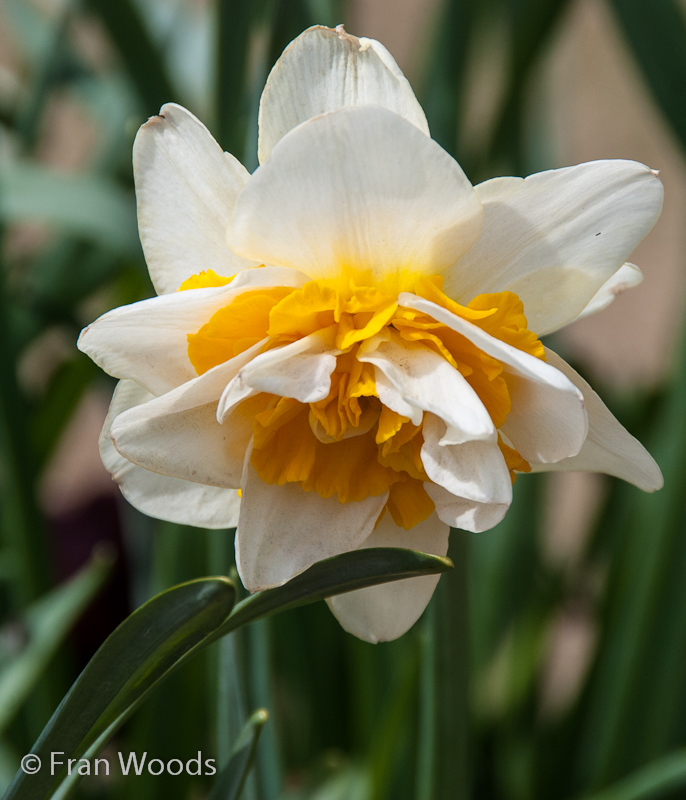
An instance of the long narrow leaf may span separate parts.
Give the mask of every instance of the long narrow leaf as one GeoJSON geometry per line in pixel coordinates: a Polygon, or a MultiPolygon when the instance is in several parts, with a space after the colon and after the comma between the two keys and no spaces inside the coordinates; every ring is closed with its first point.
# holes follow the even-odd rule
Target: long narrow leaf
{"type": "Polygon", "coordinates": [[[668,794],[674,798],[673,790],[686,788],[686,750],[682,750],[665,757],[635,772],[620,782],[597,794],[584,798],[584,800],[645,800],[662,797],[668,794]]]}
{"type": "Polygon", "coordinates": [[[257,593],[238,604],[227,620],[210,636],[213,641],[243,625],[269,615],[339,594],[374,585],[417,576],[441,573],[452,568],[453,564],[448,558],[397,548],[371,548],[360,551],[354,551],[320,561],[282,586],[257,593]]]}
{"type": "Polygon", "coordinates": [[[260,735],[268,719],[267,710],[261,709],[252,714],[246,723],[234,747],[228,763],[217,779],[207,800],[237,800],[240,796],[255,755],[255,752],[260,735]]]}
{"type": "Polygon", "coordinates": [[[158,595],[129,616],[108,638],[84,670],[49,722],[32,750],[43,762],[42,770],[33,775],[18,773],[4,800],[35,800],[50,797],[66,776],[64,769],[53,777],[49,768],[51,752],[64,753],[64,760],[84,756],[96,742],[112,735],[127,713],[157,681],[170,671],[230,613],[235,595],[234,585],[225,578],[208,578],[183,584],[158,595]]]}

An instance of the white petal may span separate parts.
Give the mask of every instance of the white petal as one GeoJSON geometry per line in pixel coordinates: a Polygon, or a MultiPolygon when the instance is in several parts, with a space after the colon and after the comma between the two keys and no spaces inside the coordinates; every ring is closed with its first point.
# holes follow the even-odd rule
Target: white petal
{"type": "Polygon", "coordinates": [[[423,344],[403,341],[398,335],[388,339],[377,337],[365,343],[358,353],[358,361],[374,364],[377,376],[380,371],[390,382],[409,406],[433,413],[449,425],[454,436],[461,434],[461,442],[478,439],[491,440],[495,439],[495,427],[481,400],[463,376],[442,357],[423,344]]]}
{"type": "Polygon", "coordinates": [[[369,39],[360,39],[343,31],[319,26],[309,29],[296,38],[286,49],[271,71],[260,102],[259,125],[259,161],[265,163],[275,144],[291,129],[315,116],[347,106],[373,105],[385,108],[405,118],[428,136],[429,131],[425,116],[407,80],[388,51],[379,42],[369,39]]]}
{"type": "Polygon", "coordinates": [[[532,464],[534,471],[546,470],[601,472],[623,479],[648,492],[659,490],[664,485],[660,469],[648,451],[617,420],[590,386],[562,359],[556,354],[546,348],[548,361],[569,377],[583,393],[589,418],[589,430],[587,438],[579,454],[554,464],[538,467],[532,464]]]}
{"type": "Polygon", "coordinates": [[[640,269],[636,266],[630,263],[625,263],[601,287],[591,300],[578,315],[577,319],[597,313],[607,307],[616,297],[627,289],[632,288],[640,284],[643,279],[643,275],[640,269]]]}
{"type": "Polygon", "coordinates": [[[331,384],[330,376],[336,367],[336,350],[332,348],[331,337],[321,332],[317,332],[288,345],[270,350],[257,356],[244,366],[226,388],[221,396],[217,410],[217,419],[222,423],[226,416],[237,404],[253,394],[264,392],[295,399],[303,403],[317,402],[326,398],[330,392],[331,384]]]}
{"type": "Polygon", "coordinates": [[[165,104],[159,113],[140,128],[133,146],[133,164],[138,210],[139,231],[144,252],[154,286],[159,294],[175,291],[186,278],[203,270],[211,269],[221,275],[229,276],[254,264],[232,253],[226,243],[226,230],[237,196],[250,176],[246,169],[232,156],[223,152],[204,125],[185,109],[175,104],[165,104]]]}
{"type": "Polygon", "coordinates": [[[243,584],[252,592],[282,584],[318,561],[356,548],[370,533],[387,500],[387,494],[368,498],[360,502],[340,503],[336,497],[326,499],[314,492],[305,492],[299,485],[290,483],[280,486],[265,484],[256,473],[247,456],[242,493],[241,509],[236,538],[236,563],[243,584]]]}
{"type": "Polygon", "coordinates": [[[237,490],[216,488],[161,475],[142,468],[125,459],[115,449],[109,434],[114,419],[123,411],[151,400],[154,396],[132,381],[121,381],[115,391],[100,439],[100,450],[103,463],[119,486],[124,497],[138,510],[150,516],[182,524],[214,529],[231,528],[237,525],[240,501],[237,490]]]}
{"type": "Polygon", "coordinates": [[[464,304],[478,294],[508,290],[517,294],[523,302],[530,329],[540,336],[567,324],[580,313],[606,281],[618,270],[658,218],[662,206],[663,188],[655,173],[644,165],[629,161],[614,160],[593,162],[532,175],[527,178],[495,178],[476,187],[484,208],[483,230],[478,242],[447,274],[443,291],[464,304]]]}
{"type": "Polygon", "coordinates": [[[503,363],[512,405],[511,410],[502,429],[514,446],[527,461],[554,462],[578,453],[586,437],[588,425],[582,394],[566,376],[554,367],[495,338],[471,323],[431,302],[408,293],[399,295],[399,302],[403,305],[423,312],[463,335],[484,352],[503,363]]]}
{"type": "Polygon", "coordinates": [[[151,471],[176,478],[219,487],[237,489],[240,485],[244,455],[252,434],[252,419],[246,414],[235,414],[231,426],[219,424],[216,417],[218,399],[229,380],[233,378],[242,365],[253,356],[260,344],[229,361],[220,365],[176,389],[119,415],[112,426],[111,434],[116,448],[125,458],[151,471]]]}
{"type": "Polygon", "coordinates": [[[393,383],[384,373],[381,369],[375,369],[375,381],[377,394],[382,404],[398,414],[408,418],[414,426],[422,424],[423,412],[421,408],[411,405],[404,399],[402,394],[398,391],[393,383]]]}
{"type": "Polygon", "coordinates": [[[434,274],[449,266],[474,243],[480,232],[482,210],[476,193],[457,163],[441,147],[401,117],[383,108],[364,106],[343,109],[314,118],[288,133],[275,147],[268,161],[256,170],[238,199],[228,235],[234,249],[248,259],[300,269],[312,278],[336,278],[344,271],[365,273],[359,278],[379,283],[389,276],[403,277],[409,274],[434,274]]]}
{"type": "Polygon", "coordinates": [[[253,287],[292,286],[297,289],[307,279],[299,272],[282,268],[266,268],[243,271],[228,286],[175,292],[115,309],[105,314],[86,328],[79,338],[78,347],[87,354],[104,370],[115,377],[134,380],[156,395],[166,392],[198,376],[188,357],[188,334],[197,332],[215,312],[228,305],[239,295],[253,287]]]}
{"type": "MultiPolygon", "coordinates": [[[[326,601],[344,629],[363,640],[373,643],[394,640],[407,631],[420,618],[432,595],[441,575],[432,575],[406,579],[350,592],[330,598],[326,601]]],[[[397,547],[416,550],[442,556],[447,555],[449,528],[433,515],[408,531],[396,526],[390,514],[385,514],[377,527],[363,543],[359,549],[374,547],[397,547]]]]}
{"type": "Polygon", "coordinates": [[[443,522],[453,527],[472,532],[481,532],[492,528],[502,520],[509,507],[509,503],[480,503],[476,501],[456,496],[441,486],[429,483],[424,484],[427,493],[436,506],[436,514],[443,522]]]}
{"type": "Polygon", "coordinates": [[[485,441],[472,441],[456,445],[441,445],[441,438],[445,435],[446,427],[442,420],[429,413],[425,418],[422,430],[424,441],[421,452],[422,463],[429,478],[434,482],[458,497],[482,503],[510,504],[512,499],[512,485],[508,468],[497,443],[485,441]]]}

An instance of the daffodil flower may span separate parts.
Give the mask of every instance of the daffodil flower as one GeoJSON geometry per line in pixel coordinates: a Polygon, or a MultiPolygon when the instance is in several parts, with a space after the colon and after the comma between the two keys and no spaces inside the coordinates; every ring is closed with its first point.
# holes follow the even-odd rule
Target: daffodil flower
{"type": "MultiPolygon", "coordinates": [[[[456,161],[431,139],[423,111],[391,55],[377,42],[319,26],[306,31],[287,48],[269,77],[259,108],[259,166],[251,176],[186,109],[169,104],[140,129],[133,148],[140,237],[158,297],[110,311],[82,332],[79,347],[120,380],[101,439],[103,460],[131,503],[152,516],[213,528],[236,527],[236,555],[239,574],[250,592],[281,584],[322,558],[359,548],[394,545],[445,555],[450,526],[476,532],[496,526],[510,506],[515,475],[533,470],[586,470],[610,473],[651,492],[661,487],[661,473],[650,455],[617,421],[594,392],[563,360],[542,345],[539,337],[607,304],[619,290],[640,281],[640,271],[625,261],[659,216],[664,192],[655,172],[633,161],[599,161],[518,178],[497,178],[473,187],[456,161]]],[[[431,596],[438,577],[424,577],[353,592],[329,600],[344,628],[370,641],[396,638],[418,619],[431,596]]]]}

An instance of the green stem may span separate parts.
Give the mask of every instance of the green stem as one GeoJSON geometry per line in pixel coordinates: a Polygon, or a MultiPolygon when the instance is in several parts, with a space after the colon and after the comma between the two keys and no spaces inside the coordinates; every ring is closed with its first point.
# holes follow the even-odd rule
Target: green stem
{"type": "Polygon", "coordinates": [[[449,556],[455,565],[453,571],[442,578],[427,612],[421,676],[420,734],[419,738],[417,800],[468,800],[471,793],[469,738],[469,635],[468,612],[468,561],[469,535],[462,531],[452,530],[449,556]]]}
{"type": "MultiPolygon", "coordinates": [[[[247,660],[246,631],[237,631],[231,636],[226,636],[216,644],[214,669],[216,690],[216,742],[219,770],[226,767],[249,714],[246,682],[247,660]]],[[[209,568],[214,574],[229,575],[241,586],[235,575],[233,541],[232,531],[214,531],[209,534],[209,568]]],[[[257,796],[254,774],[250,773],[247,778],[243,796],[248,800],[254,800],[257,796]]]]}
{"type": "MultiPolygon", "coordinates": [[[[242,671],[238,648],[239,643],[237,637],[225,637],[216,645],[215,652],[216,658],[213,667],[216,671],[216,739],[219,769],[223,769],[228,762],[231,751],[246,719],[246,705],[241,677],[242,671]]],[[[212,574],[230,574],[233,563],[233,551],[230,538],[224,531],[209,533],[209,569],[212,574]]]]}
{"type": "MultiPolygon", "coordinates": [[[[251,707],[266,707],[273,715],[274,705],[272,686],[271,659],[271,620],[262,618],[247,629],[249,653],[249,674],[251,707]]],[[[256,753],[256,769],[262,797],[266,800],[277,800],[283,786],[282,760],[274,722],[263,731],[261,744],[256,753]]],[[[234,639],[235,635],[225,639],[234,639]]]]}

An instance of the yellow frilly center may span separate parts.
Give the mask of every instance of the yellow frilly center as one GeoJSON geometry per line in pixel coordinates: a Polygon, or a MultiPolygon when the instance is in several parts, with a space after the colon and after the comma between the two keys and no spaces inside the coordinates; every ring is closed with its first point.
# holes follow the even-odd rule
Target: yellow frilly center
{"type": "MultiPolygon", "coordinates": [[[[290,398],[264,393],[250,400],[253,417],[253,448],[251,462],[262,480],[270,484],[298,483],[305,491],[313,491],[326,498],[336,496],[342,504],[389,492],[386,508],[398,526],[409,529],[428,517],[435,508],[423,485],[429,481],[421,461],[422,427],[382,405],[377,395],[374,367],[357,359],[360,343],[382,332],[408,342],[418,342],[442,356],[463,375],[482,401],[497,428],[503,426],[511,406],[507,374],[499,361],[481,351],[472,342],[426,314],[398,305],[397,296],[380,287],[358,286],[351,279],[347,286],[327,281],[310,281],[299,289],[288,287],[258,287],[241,292],[196,332],[188,335],[188,355],[198,375],[263,341],[265,350],[297,340],[318,331],[326,331],[339,354],[331,380],[330,394],[322,401],[306,404],[290,398]]],[[[511,291],[479,295],[463,307],[443,294],[441,277],[417,278],[414,293],[473,323],[490,335],[540,359],[545,359],[543,346],[534,333],[528,330],[522,302],[511,291]]],[[[527,462],[499,436],[498,443],[513,481],[517,473],[531,470],[527,462]]],[[[232,280],[208,271],[192,277],[179,288],[188,289],[226,285],[232,280]]]]}

